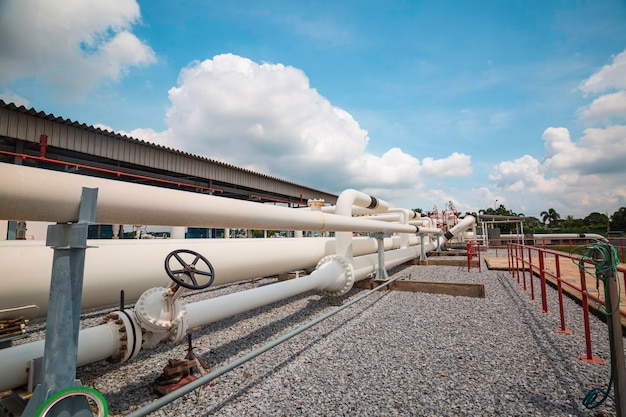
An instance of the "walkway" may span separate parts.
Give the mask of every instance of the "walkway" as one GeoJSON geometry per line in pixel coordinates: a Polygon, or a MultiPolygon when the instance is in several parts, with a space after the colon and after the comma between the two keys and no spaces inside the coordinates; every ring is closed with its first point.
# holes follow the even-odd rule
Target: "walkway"
{"type": "MultiPolygon", "coordinates": [[[[578,264],[573,262],[569,257],[558,257],[559,263],[559,268],[563,283],[564,281],[570,285],[563,285],[564,292],[576,299],[582,300],[580,270],[578,264]]],[[[604,292],[603,285],[599,283],[595,276],[587,274],[585,280],[588,293],[593,297],[597,297],[601,300],[604,300],[604,292]]],[[[626,329],[626,291],[622,289],[626,287],[626,283],[624,277],[624,272],[619,272],[620,296],[620,309],[622,316],[622,324],[626,329]]],[[[508,270],[510,265],[507,257],[486,257],[485,262],[488,268],[495,270],[508,270]]],[[[544,259],[544,269],[554,275],[557,273],[555,258],[547,255],[544,259]]],[[[539,267],[539,258],[533,257],[531,262],[533,273],[537,278],[540,274],[539,267]]],[[[552,276],[546,273],[546,280],[556,287],[558,281],[552,276]]],[[[589,302],[590,309],[598,311],[598,304],[590,297],[589,302]]],[[[618,267],[619,271],[626,271],[626,264],[621,263],[618,267]]],[[[519,274],[520,280],[524,279],[521,270],[519,274]]],[[[525,267],[526,271],[528,271],[528,266],[525,267]]],[[[537,288],[537,292],[541,291],[537,288]]]]}

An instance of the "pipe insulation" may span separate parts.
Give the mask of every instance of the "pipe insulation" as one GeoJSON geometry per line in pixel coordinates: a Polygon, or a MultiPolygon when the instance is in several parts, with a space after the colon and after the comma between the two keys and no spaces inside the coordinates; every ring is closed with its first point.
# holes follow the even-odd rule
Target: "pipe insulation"
{"type": "MultiPolygon", "coordinates": [[[[88,240],[89,249],[86,254],[83,287],[82,309],[114,305],[118,303],[120,291],[124,290],[127,302],[135,301],[147,288],[166,285],[170,282],[163,269],[164,258],[171,252],[178,249],[189,249],[204,255],[215,268],[215,286],[265,276],[270,276],[295,270],[314,268],[321,258],[336,253],[336,241],[332,238],[286,238],[282,239],[208,239],[102,240],[88,240]]],[[[3,267],[1,278],[19,277],[24,284],[5,285],[0,293],[0,304],[3,310],[35,305],[38,309],[26,308],[18,313],[28,318],[43,317],[47,312],[53,254],[53,250],[45,246],[43,241],[0,241],[0,263],[3,267]]],[[[377,252],[377,243],[375,239],[366,237],[354,237],[353,246],[356,257],[377,252]]],[[[384,239],[385,251],[400,247],[400,236],[384,239]]],[[[417,245],[419,239],[410,235],[410,244],[417,245]]]]}
{"type": "MultiPolygon", "coordinates": [[[[0,219],[56,222],[63,223],[77,221],[82,187],[98,188],[98,201],[96,211],[96,222],[103,224],[132,224],[177,226],[239,228],[277,230],[340,231],[354,232],[415,233],[415,226],[381,222],[365,219],[350,217],[352,204],[346,208],[348,216],[269,205],[208,195],[66,173],[10,164],[0,164],[0,214],[0,219]]],[[[368,207],[387,207],[385,203],[370,196],[366,199],[355,191],[356,203],[369,201],[368,207]]]]}

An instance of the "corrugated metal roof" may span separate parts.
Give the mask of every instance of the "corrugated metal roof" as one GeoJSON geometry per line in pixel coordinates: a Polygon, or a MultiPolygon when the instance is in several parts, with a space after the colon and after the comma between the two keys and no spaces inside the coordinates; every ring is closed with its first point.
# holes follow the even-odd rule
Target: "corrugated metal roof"
{"type": "Polygon", "coordinates": [[[13,103],[7,103],[0,99],[0,135],[38,143],[40,133],[31,127],[28,122],[12,124],[11,117],[1,117],[2,109],[41,120],[51,122],[46,130],[51,132],[49,145],[114,159],[118,158],[122,155],[129,158],[128,162],[136,163],[140,165],[156,167],[150,164],[154,161],[161,168],[174,172],[183,173],[205,178],[226,181],[236,184],[248,186],[253,185],[258,188],[270,191],[279,192],[280,185],[308,190],[314,195],[318,194],[337,197],[333,194],[219,161],[196,155],[106,130],[22,106],[17,106],[13,103]],[[98,136],[102,139],[107,138],[114,139],[109,141],[95,140],[98,136]],[[169,158],[164,158],[164,154],[169,155],[169,158]],[[228,178],[218,178],[224,175],[228,178]]]}

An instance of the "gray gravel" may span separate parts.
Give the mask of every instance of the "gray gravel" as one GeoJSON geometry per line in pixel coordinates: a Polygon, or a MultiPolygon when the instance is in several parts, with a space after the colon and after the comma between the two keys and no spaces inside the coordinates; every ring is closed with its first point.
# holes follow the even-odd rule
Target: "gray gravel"
{"type": "MultiPolygon", "coordinates": [[[[594,354],[605,360],[605,364],[588,364],[579,359],[585,348],[581,307],[569,298],[564,301],[567,326],[575,332],[570,335],[555,333],[559,321],[556,291],[549,288],[548,301],[553,314],[539,313],[540,301],[529,301],[529,297],[505,271],[488,271],[483,261],[482,273],[475,268],[468,273],[466,267],[422,266],[399,267],[389,272],[420,280],[475,282],[485,283],[485,299],[389,291],[376,293],[216,380],[209,385],[170,404],[152,415],[217,416],[588,416],[614,416],[614,404],[610,399],[596,410],[586,410],[581,401],[587,390],[596,386],[606,386],[609,376],[609,352],[607,326],[593,315],[591,326],[594,354]]],[[[319,292],[309,293],[204,327],[194,335],[195,352],[212,370],[220,367],[365,292],[354,289],[344,297],[334,298],[319,292]]],[[[103,362],[79,368],[78,375],[82,382],[104,393],[113,416],[124,415],[155,400],[150,386],[170,358],[183,358],[186,352],[186,342],[173,347],[160,346],[143,352],[132,363],[113,365],[103,362]]],[[[230,285],[185,296],[189,302],[273,283],[271,278],[230,285]]],[[[81,327],[97,324],[103,312],[86,314],[81,327]]],[[[30,340],[42,336],[35,332],[30,340]]]]}

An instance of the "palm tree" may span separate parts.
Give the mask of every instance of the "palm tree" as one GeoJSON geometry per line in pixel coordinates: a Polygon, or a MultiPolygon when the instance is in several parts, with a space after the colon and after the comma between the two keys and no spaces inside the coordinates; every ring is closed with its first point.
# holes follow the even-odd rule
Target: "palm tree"
{"type": "Polygon", "coordinates": [[[544,211],[539,214],[542,216],[542,221],[545,225],[546,221],[550,224],[549,225],[550,229],[552,230],[555,223],[557,223],[560,219],[560,214],[556,212],[553,208],[551,208],[547,210],[549,211],[544,211]]]}

